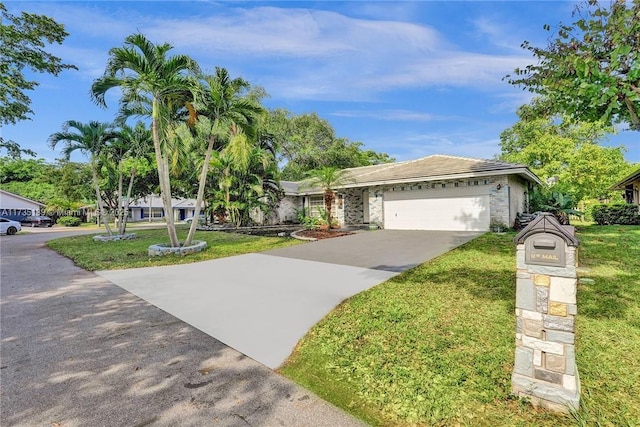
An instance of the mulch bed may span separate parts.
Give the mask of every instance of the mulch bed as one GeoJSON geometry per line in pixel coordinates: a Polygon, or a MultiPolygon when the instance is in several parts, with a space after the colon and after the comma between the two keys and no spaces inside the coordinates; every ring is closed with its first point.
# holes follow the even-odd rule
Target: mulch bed
{"type": "Polygon", "coordinates": [[[304,230],[296,233],[299,236],[303,237],[319,239],[323,239],[344,236],[349,235],[354,233],[350,232],[333,230],[304,230]]]}

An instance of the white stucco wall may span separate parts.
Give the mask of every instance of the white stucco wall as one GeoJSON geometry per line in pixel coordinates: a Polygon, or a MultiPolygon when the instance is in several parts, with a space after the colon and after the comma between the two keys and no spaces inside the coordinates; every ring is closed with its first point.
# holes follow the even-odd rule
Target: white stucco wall
{"type": "Polygon", "coordinates": [[[39,214],[41,210],[45,206],[36,202],[25,199],[11,193],[3,191],[0,191],[0,216],[9,217],[35,215],[39,214]]]}
{"type": "Polygon", "coordinates": [[[526,182],[517,176],[510,176],[508,182],[510,193],[510,221],[509,225],[513,227],[517,213],[525,212],[528,200],[528,186],[526,182]]]}
{"type": "Polygon", "coordinates": [[[301,198],[296,196],[285,196],[280,202],[276,210],[276,218],[274,218],[276,223],[280,223],[293,222],[297,221],[297,217],[296,210],[301,208],[301,198]]]}

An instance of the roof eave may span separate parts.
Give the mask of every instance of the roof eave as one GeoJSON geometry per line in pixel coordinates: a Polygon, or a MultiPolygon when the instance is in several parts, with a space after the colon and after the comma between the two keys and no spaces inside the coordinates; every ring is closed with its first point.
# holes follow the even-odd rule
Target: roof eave
{"type": "Polygon", "coordinates": [[[626,186],[631,184],[637,180],[640,180],[640,170],[637,170],[631,174],[609,188],[609,190],[613,191],[614,190],[624,190],[626,186]]]}
{"type": "Polygon", "coordinates": [[[46,204],[41,203],[16,194],[2,189],[0,189],[0,191],[17,198],[28,202],[36,204],[42,207],[46,207],[46,204]]]}
{"type": "MultiPolygon", "coordinates": [[[[409,183],[435,181],[449,179],[461,179],[478,178],[497,175],[518,175],[535,184],[541,185],[542,181],[526,167],[522,167],[496,170],[450,174],[431,176],[421,176],[410,178],[382,180],[378,181],[372,181],[349,184],[341,186],[336,186],[336,190],[351,188],[359,188],[386,185],[404,184],[409,183]]],[[[324,190],[318,189],[310,189],[303,191],[299,191],[294,194],[288,194],[294,196],[298,196],[318,194],[322,194],[324,190]]]]}

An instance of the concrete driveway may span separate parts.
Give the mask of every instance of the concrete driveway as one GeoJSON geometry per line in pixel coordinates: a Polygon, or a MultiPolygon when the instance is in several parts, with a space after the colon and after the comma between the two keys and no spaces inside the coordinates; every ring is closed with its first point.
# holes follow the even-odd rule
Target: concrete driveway
{"type": "MultiPolygon", "coordinates": [[[[44,241],[62,236],[66,233],[39,232],[0,237],[0,426],[53,426],[75,427],[88,426],[216,426],[363,427],[362,423],[266,367],[95,274],[78,268],[69,260],[46,248],[44,241]]],[[[176,286],[174,297],[186,304],[199,294],[185,294],[176,286]]],[[[82,231],[76,229],[67,234],[77,234],[82,231]]]]}
{"type": "Polygon", "coordinates": [[[380,230],[374,231],[362,231],[350,236],[316,241],[311,244],[294,246],[269,251],[264,254],[343,265],[395,272],[401,272],[414,267],[445,253],[454,248],[482,234],[477,232],[433,231],[380,230]]]}
{"type": "Polygon", "coordinates": [[[400,272],[420,264],[476,237],[480,233],[379,230],[330,239],[264,252],[183,265],[97,272],[97,274],[272,369],[282,364],[305,333],[343,300],[387,280],[400,272]]]}

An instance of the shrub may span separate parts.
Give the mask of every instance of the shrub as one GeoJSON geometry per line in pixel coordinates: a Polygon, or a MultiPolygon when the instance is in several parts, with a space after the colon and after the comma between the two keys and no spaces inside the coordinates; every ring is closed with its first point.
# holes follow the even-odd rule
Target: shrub
{"type": "Polygon", "coordinates": [[[81,222],[81,219],[77,217],[69,216],[63,216],[58,219],[58,224],[65,226],[79,226],[81,222]]]}
{"type": "Polygon", "coordinates": [[[622,225],[640,225],[640,211],[638,205],[630,204],[602,204],[594,206],[592,211],[593,219],[598,225],[609,225],[613,224],[622,225]]]}

